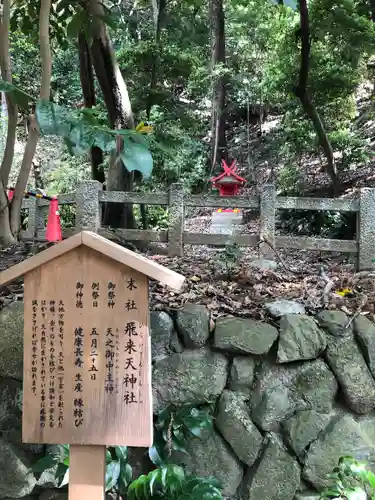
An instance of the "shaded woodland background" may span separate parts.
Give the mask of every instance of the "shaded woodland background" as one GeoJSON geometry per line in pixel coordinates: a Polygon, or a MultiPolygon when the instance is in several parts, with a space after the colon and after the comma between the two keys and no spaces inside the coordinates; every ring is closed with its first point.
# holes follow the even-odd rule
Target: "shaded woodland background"
{"type": "MultiPolygon", "coordinates": [[[[239,160],[242,174],[249,180],[248,190],[256,190],[260,183],[274,181],[283,195],[336,196],[349,195],[355,186],[372,184],[374,131],[373,70],[375,6],[372,1],[334,0],[289,1],[199,0],[105,1],[94,0],[45,2],[2,1],[2,62],[3,118],[0,138],[2,193],[0,204],[0,236],[8,243],[17,238],[23,189],[39,187],[51,194],[73,191],[80,179],[93,178],[105,183],[109,190],[164,190],[171,182],[181,181],[188,192],[200,192],[209,189],[209,176],[219,171],[221,158],[239,160]],[[140,171],[128,171],[121,156],[121,137],[92,141],[92,125],[113,129],[132,129],[141,122],[152,125],[153,131],[149,146],[153,161],[152,175],[146,178],[142,165],[150,171],[150,159],[139,156],[140,171]],[[69,126],[74,123],[75,144],[62,130],[68,119],[59,115],[59,127],[47,113],[35,153],[24,155],[37,103],[41,98],[41,79],[49,63],[53,72],[44,90],[46,98],[69,114],[69,126]],[[49,52],[44,60],[40,32],[42,23],[49,28],[49,52]],[[16,185],[16,197],[9,206],[4,194],[9,185],[16,185]],[[13,143],[13,154],[9,164],[9,141],[13,143]],[[42,19],[43,7],[47,17],[42,19]]],[[[354,221],[344,215],[298,213],[280,214],[279,225],[300,234],[319,234],[323,231],[346,238],[355,231],[354,221]]],[[[108,208],[104,217],[114,226],[125,227],[146,226],[163,229],[167,225],[168,215],[163,208],[148,208],[147,214],[108,208]]],[[[68,223],[73,214],[63,214],[64,223],[68,223]]]]}

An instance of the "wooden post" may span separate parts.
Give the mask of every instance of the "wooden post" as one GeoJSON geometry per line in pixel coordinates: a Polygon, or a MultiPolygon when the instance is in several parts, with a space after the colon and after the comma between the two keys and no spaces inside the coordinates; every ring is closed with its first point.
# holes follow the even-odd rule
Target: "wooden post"
{"type": "Polygon", "coordinates": [[[359,190],[360,208],[357,218],[357,230],[358,236],[357,235],[358,246],[358,259],[357,264],[358,270],[370,270],[375,268],[373,260],[375,257],[375,188],[363,188],[359,190]]]}
{"type": "Polygon", "coordinates": [[[183,256],[183,242],[184,220],[184,196],[181,184],[175,183],[170,186],[169,191],[169,202],[170,220],[168,234],[168,254],[171,256],[183,256]]]}
{"type": "Polygon", "coordinates": [[[99,199],[99,193],[102,189],[102,184],[97,181],[87,181],[78,185],[76,193],[76,222],[75,226],[77,231],[87,230],[97,232],[101,225],[101,209],[99,199]]]}
{"type": "Polygon", "coordinates": [[[71,445],[70,450],[69,477],[69,485],[68,496],[69,500],[103,500],[105,495],[105,460],[106,446],[85,445],[87,446],[71,445]]]}
{"type": "MultiPolygon", "coordinates": [[[[275,249],[275,224],[276,202],[276,192],[274,184],[266,184],[262,186],[262,190],[260,196],[260,239],[268,241],[275,249]]],[[[261,256],[266,259],[273,260],[275,256],[274,250],[266,242],[262,242],[259,247],[261,256]]]]}

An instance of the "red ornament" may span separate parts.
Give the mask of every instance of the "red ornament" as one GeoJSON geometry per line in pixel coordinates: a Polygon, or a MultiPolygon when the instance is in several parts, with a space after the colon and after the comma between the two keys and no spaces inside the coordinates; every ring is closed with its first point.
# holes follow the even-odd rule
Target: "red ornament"
{"type": "Polygon", "coordinates": [[[234,160],[230,166],[226,164],[225,160],[222,160],[222,163],[224,171],[218,176],[209,181],[213,183],[213,187],[218,188],[220,196],[234,196],[238,194],[240,188],[246,183],[246,179],[243,178],[236,174],[237,166],[237,160],[234,160]]]}

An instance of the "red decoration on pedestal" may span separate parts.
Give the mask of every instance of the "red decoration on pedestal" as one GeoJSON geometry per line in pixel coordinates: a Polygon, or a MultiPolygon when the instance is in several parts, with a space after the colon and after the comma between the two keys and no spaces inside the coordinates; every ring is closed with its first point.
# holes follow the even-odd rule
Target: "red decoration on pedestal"
{"type": "Polygon", "coordinates": [[[237,169],[236,165],[237,161],[235,159],[229,167],[223,159],[222,163],[224,171],[223,173],[216,177],[211,179],[212,183],[215,188],[219,188],[219,192],[220,196],[236,196],[239,192],[239,188],[243,186],[246,182],[246,180],[235,173],[237,169]]]}
{"type": "Polygon", "coordinates": [[[50,203],[49,210],[47,225],[46,230],[46,237],[47,241],[52,242],[62,241],[62,234],[60,218],[58,208],[58,201],[56,197],[53,197],[50,203]]]}

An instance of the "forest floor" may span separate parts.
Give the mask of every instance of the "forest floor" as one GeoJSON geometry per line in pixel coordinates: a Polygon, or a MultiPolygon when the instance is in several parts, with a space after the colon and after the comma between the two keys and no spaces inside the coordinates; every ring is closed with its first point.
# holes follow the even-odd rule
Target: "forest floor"
{"type": "MultiPolygon", "coordinates": [[[[169,310],[178,309],[188,302],[203,304],[211,310],[213,319],[223,315],[233,314],[240,316],[261,319],[265,316],[265,303],[278,299],[289,299],[303,304],[307,310],[312,312],[325,308],[340,310],[352,316],[362,312],[375,319],[375,273],[365,272],[356,273],[354,262],[350,262],[350,258],[341,255],[324,252],[278,250],[275,259],[278,265],[276,270],[262,269],[255,267],[253,261],[259,258],[258,248],[245,248],[232,268],[226,269],[224,254],[217,249],[204,246],[195,246],[185,245],[184,257],[171,257],[153,252],[142,252],[149,258],[185,276],[186,281],[181,291],[177,292],[153,281],[150,282],[150,306],[152,310],[169,310]],[[352,289],[350,296],[343,296],[336,292],[343,288],[352,289]]],[[[48,244],[32,244],[24,243],[2,251],[0,255],[0,272],[47,248],[48,244]]],[[[0,287],[0,309],[14,301],[23,299],[23,280],[19,279],[9,285],[0,287]]]]}

